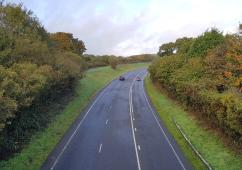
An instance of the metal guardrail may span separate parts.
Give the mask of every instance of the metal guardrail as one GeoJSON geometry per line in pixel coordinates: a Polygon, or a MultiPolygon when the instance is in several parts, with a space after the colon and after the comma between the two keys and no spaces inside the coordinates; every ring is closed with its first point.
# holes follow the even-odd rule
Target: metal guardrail
{"type": "Polygon", "coordinates": [[[173,117],[173,121],[175,125],[186,141],[192,149],[204,164],[207,166],[208,170],[212,170],[212,168],[210,164],[202,157],[201,153],[199,153],[199,152],[187,137],[180,126],[174,119],[173,117]]]}

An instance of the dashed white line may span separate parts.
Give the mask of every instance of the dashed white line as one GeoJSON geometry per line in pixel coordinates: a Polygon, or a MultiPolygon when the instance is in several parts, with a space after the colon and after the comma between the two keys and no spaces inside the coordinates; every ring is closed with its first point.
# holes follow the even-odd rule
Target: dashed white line
{"type": "Polygon", "coordinates": [[[141,148],[140,145],[138,145],[138,149],[140,152],[141,148]]]}
{"type": "Polygon", "coordinates": [[[100,154],[102,149],[102,144],[100,144],[99,151],[100,154]]]}
{"type": "Polygon", "coordinates": [[[109,120],[107,118],[106,122],[106,126],[109,120]]]}

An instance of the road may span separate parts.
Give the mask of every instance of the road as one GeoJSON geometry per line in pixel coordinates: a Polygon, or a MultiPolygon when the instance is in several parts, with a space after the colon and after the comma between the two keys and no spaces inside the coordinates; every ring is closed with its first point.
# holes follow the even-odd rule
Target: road
{"type": "Polygon", "coordinates": [[[144,89],[143,79],[147,73],[146,69],[140,69],[135,71],[129,72],[124,75],[126,79],[125,81],[113,80],[107,87],[103,89],[80,116],[73,124],[60,142],[49,156],[41,168],[43,170],[49,169],[62,170],[177,170],[192,169],[190,164],[183,155],[175,141],[166,129],[163,124],[157,116],[149,101],[144,89]],[[141,81],[136,81],[137,76],[141,77],[141,81]]]}

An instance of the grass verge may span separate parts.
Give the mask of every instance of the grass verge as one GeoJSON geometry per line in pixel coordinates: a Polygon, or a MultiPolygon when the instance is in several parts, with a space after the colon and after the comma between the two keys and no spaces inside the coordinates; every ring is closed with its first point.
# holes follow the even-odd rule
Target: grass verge
{"type": "Polygon", "coordinates": [[[194,153],[183,138],[173,122],[173,118],[175,119],[192,143],[213,168],[213,169],[224,170],[236,170],[241,169],[242,165],[242,160],[241,156],[234,153],[231,150],[224,146],[217,136],[200,126],[197,120],[191,115],[186,112],[183,108],[179,106],[173,101],[166,96],[167,95],[162,94],[160,90],[154,86],[149,77],[147,77],[145,81],[145,85],[149,96],[160,117],[165,124],[168,129],[172,134],[181,148],[186,157],[190,160],[195,169],[207,169],[194,153]]]}
{"type": "Polygon", "coordinates": [[[87,71],[84,78],[80,80],[76,88],[76,95],[75,97],[60,114],[59,113],[51,124],[43,131],[38,133],[32,137],[30,143],[23,149],[21,153],[15,154],[15,156],[7,161],[0,161],[0,169],[7,170],[14,170],[12,169],[24,170],[28,169],[35,170],[39,169],[43,162],[48,156],[58,142],[62,137],[66,131],[78,116],[80,113],[87,105],[97,92],[99,90],[107,84],[111,80],[117,76],[125,72],[139,68],[146,67],[148,66],[148,63],[138,63],[136,64],[127,64],[118,66],[116,70],[112,70],[110,67],[103,67],[99,68],[91,69],[87,71]]]}

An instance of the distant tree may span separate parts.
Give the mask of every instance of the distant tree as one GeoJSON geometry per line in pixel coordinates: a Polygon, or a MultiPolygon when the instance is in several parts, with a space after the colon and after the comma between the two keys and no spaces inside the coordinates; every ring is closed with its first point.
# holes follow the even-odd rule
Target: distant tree
{"type": "Polygon", "coordinates": [[[110,65],[112,69],[116,69],[116,68],[118,64],[118,59],[116,57],[112,56],[111,55],[108,59],[109,65],[110,65]]]}

